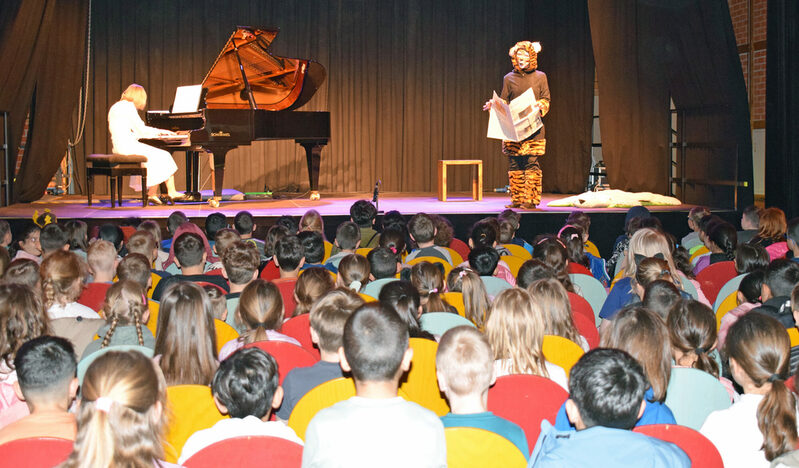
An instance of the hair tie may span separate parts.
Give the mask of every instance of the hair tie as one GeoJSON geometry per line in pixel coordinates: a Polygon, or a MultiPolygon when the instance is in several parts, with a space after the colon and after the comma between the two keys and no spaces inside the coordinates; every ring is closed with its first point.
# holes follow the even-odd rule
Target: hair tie
{"type": "Polygon", "coordinates": [[[438,288],[434,288],[430,290],[428,294],[437,293],[439,292],[438,288]]]}
{"type": "Polygon", "coordinates": [[[110,410],[114,402],[114,400],[109,397],[100,397],[95,400],[95,405],[96,409],[107,414],[110,410]]]}
{"type": "Polygon", "coordinates": [[[395,246],[392,246],[388,248],[393,252],[391,253],[397,254],[397,250],[395,246]]]}
{"type": "Polygon", "coordinates": [[[562,233],[565,229],[570,228],[579,229],[575,226],[570,224],[566,224],[559,230],[557,236],[560,237],[562,233]]]}
{"type": "Polygon", "coordinates": [[[356,291],[359,291],[362,285],[361,281],[355,280],[349,284],[349,288],[356,291]]]}
{"type": "Polygon", "coordinates": [[[577,233],[573,233],[569,238],[571,240],[572,240],[580,237],[579,236],[577,233]]]}
{"type": "Polygon", "coordinates": [[[778,374],[774,373],[769,376],[767,380],[768,382],[772,383],[778,380],[782,380],[782,379],[778,374]]]}
{"type": "Polygon", "coordinates": [[[671,276],[671,272],[668,270],[665,269],[660,271],[660,276],[667,276],[665,275],[671,276]]]}
{"type": "Polygon", "coordinates": [[[706,351],[705,349],[701,347],[697,347],[695,350],[695,353],[698,355],[705,353],[706,351]]]}
{"type": "Polygon", "coordinates": [[[462,269],[458,274],[459,279],[462,279],[467,273],[467,269],[462,269]]]}
{"type": "Polygon", "coordinates": [[[255,324],[255,328],[261,328],[268,329],[270,328],[266,322],[258,322],[260,323],[255,324]]]}

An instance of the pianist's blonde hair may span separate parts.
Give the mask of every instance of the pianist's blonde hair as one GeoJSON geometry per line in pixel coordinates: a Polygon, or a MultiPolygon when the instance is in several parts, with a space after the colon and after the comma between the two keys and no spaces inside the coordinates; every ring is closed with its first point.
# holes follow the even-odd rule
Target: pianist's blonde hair
{"type": "Polygon", "coordinates": [[[147,98],[146,92],[142,86],[134,83],[128,86],[126,90],[121,94],[121,100],[126,100],[134,103],[135,107],[140,110],[144,109],[146,104],[147,98]]]}

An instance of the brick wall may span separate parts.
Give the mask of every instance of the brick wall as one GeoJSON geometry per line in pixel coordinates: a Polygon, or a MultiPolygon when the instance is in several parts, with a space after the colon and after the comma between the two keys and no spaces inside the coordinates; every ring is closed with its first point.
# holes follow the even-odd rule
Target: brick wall
{"type": "Polygon", "coordinates": [[[749,93],[752,124],[753,128],[765,128],[766,56],[767,18],[767,0],[728,0],[729,7],[744,76],[749,93]]]}

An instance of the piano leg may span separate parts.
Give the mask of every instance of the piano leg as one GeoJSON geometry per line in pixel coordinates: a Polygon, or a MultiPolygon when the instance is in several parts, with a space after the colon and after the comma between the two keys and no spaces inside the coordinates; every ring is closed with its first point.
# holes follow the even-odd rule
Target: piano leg
{"type": "Polygon", "coordinates": [[[226,156],[227,152],[235,147],[215,147],[212,152],[213,157],[214,179],[214,198],[219,200],[221,197],[224,181],[224,175],[226,156]]]}
{"type": "Polygon", "coordinates": [[[186,150],[186,195],[189,201],[201,201],[201,195],[199,191],[199,155],[198,151],[190,150],[186,150]]]}
{"type": "Polygon", "coordinates": [[[294,140],[305,149],[308,169],[310,193],[310,200],[320,200],[320,195],[318,191],[318,183],[321,155],[322,148],[327,144],[327,140],[294,140]]]}

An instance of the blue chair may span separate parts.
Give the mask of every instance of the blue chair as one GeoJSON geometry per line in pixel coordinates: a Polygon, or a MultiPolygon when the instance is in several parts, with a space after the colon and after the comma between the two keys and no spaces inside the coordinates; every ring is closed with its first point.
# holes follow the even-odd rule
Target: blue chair
{"type": "Polygon", "coordinates": [[[378,279],[368,283],[362,288],[361,292],[376,299],[378,298],[383,286],[391,282],[399,280],[396,278],[393,277],[389,278],[384,278],[378,279]]]}
{"type": "Polygon", "coordinates": [[[455,327],[463,325],[469,325],[474,327],[474,324],[469,320],[459,315],[445,312],[429,312],[422,314],[420,319],[421,327],[424,330],[434,335],[442,335],[448,330],[455,327]]]}
{"type": "Polygon", "coordinates": [[[102,355],[110,351],[118,351],[122,352],[131,351],[137,351],[152,359],[154,353],[153,349],[147,347],[136,345],[117,345],[115,346],[109,346],[105,348],[102,348],[92,353],[79,361],[77,368],[77,377],[81,385],[82,385],[85,374],[88,368],[93,361],[102,355]]]}
{"type": "Polygon", "coordinates": [[[665,404],[671,409],[677,424],[699,430],[707,417],[711,412],[728,408],[731,404],[731,398],[726,389],[717,378],[706,372],[691,368],[672,368],[665,404]]]}
{"type": "Polygon", "coordinates": [[[569,274],[570,279],[575,287],[575,292],[586,300],[591,305],[595,318],[596,324],[598,327],[601,321],[599,314],[606,299],[608,294],[602,283],[592,276],[581,274],[569,274]]]}
{"type": "Polygon", "coordinates": [[[485,286],[487,294],[493,297],[497,296],[501,292],[506,289],[512,288],[513,286],[503,279],[491,276],[481,276],[480,278],[485,286]]]}
{"type": "Polygon", "coordinates": [[[732,278],[728,282],[723,285],[719,292],[713,305],[714,312],[717,312],[724,299],[732,293],[737,291],[743,278],[747,275],[746,274],[742,274],[732,278]]]}

